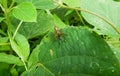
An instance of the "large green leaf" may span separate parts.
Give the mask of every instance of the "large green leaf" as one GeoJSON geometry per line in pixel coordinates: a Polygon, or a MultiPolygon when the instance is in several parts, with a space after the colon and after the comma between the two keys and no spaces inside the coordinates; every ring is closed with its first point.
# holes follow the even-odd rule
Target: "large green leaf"
{"type": "Polygon", "coordinates": [[[30,51],[29,44],[26,38],[22,35],[17,33],[14,40],[11,38],[10,39],[11,46],[12,48],[21,59],[22,61],[26,61],[29,55],[30,51]]]}
{"type": "Polygon", "coordinates": [[[118,74],[119,76],[120,68],[119,62],[117,59],[114,54],[105,41],[98,36],[94,33],[87,30],[88,29],[83,28],[67,27],[68,28],[61,29],[60,32],[62,32],[62,36],[61,34],[60,37],[53,32],[51,32],[43,39],[41,43],[37,48],[36,50],[39,50],[38,56],[39,60],[39,62],[35,65],[38,66],[36,70],[33,67],[29,70],[23,73],[22,76],[61,76],[109,76],[115,76],[118,74]]]}
{"type": "Polygon", "coordinates": [[[55,7],[52,0],[14,0],[18,3],[25,2],[30,2],[34,4],[37,9],[51,9],[55,8],[55,7]]]}
{"type": "Polygon", "coordinates": [[[14,16],[18,19],[22,20],[20,21],[31,22],[36,22],[37,14],[37,12],[33,4],[29,2],[24,2],[20,4],[13,8],[12,12],[14,16]]]}
{"type": "Polygon", "coordinates": [[[105,19],[105,20],[100,19],[100,18],[94,15],[89,14],[91,13],[82,12],[83,17],[91,24],[95,26],[95,29],[94,30],[99,33],[102,34],[111,36],[120,37],[120,25],[119,27],[120,23],[120,14],[119,16],[120,8],[120,3],[118,2],[116,2],[112,0],[91,0],[93,1],[89,0],[82,0],[81,3],[81,8],[85,10],[87,10],[94,13],[95,14],[99,15],[100,16],[105,19]],[[104,21],[106,20],[107,21],[111,24],[109,24],[106,22],[104,21]]]}
{"type": "Polygon", "coordinates": [[[4,53],[0,53],[0,62],[2,62],[11,64],[15,64],[19,66],[23,66],[23,64],[19,58],[20,57],[17,57],[13,55],[8,55],[4,53]]]}

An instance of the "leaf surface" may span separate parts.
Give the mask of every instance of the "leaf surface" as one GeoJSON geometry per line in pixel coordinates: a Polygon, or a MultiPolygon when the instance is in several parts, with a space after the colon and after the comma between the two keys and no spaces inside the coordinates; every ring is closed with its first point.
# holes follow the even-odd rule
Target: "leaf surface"
{"type": "Polygon", "coordinates": [[[0,22],[2,22],[5,18],[4,17],[0,17],[0,22]]]}
{"type": "Polygon", "coordinates": [[[81,0],[63,0],[61,1],[71,7],[80,7],[80,4],[81,0]]]}
{"type": "Polygon", "coordinates": [[[37,68],[35,71],[35,68],[31,69],[30,70],[23,73],[22,76],[30,75],[31,76],[33,75],[38,76],[40,75],[45,76],[81,76],[79,75],[86,76],[105,76],[109,75],[111,76],[119,74],[120,67],[119,62],[113,52],[109,47],[106,42],[99,37],[99,36],[92,32],[88,31],[88,29],[82,28],[66,27],[68,28],[61,29],[60,32],[62,32],[61,38],[56,37],[56,35],[54,32],[50,32],[42,41],[41,43],[37,48],[38,51],[39,49],[38,58],[38,63],[36,64],[37,68]]]}
{"type": "Polygon", "coordinates": [[[32,2],[30,3],[34,4],[34,6],[38,9],[45,9],[43,10],[47,9],[51,9],[55,8],[55,7],[52,0],[14,0],[18,3],[25,2],[32,2]]]}
{"type": "Polygon", "coordinates": [[[37,12],[33,4],[29,2],[24,2],[22,3],[21,3],[15,7],[13,8],[12,12],[15,17],[20,20],[26,22],[36,22],[37,14],[37,12]]]}
{"type": "MultiPolygon", "coordinates": [[[[28,22],[23,23],[20,28],[19,31],[20,34],[22,34],[28,39],[35,38],[33,37],[39,36],[44,34],[48,31],[52,29],[53,29],[53,27],[58,25],[59,26],[64,26],[65,25],[58,17],[54,16],[50,15],[52,14],[44,13],[46,12],[42,10],[38,10],[37,20],[36,24],[35,22],[30,23],[28,22]]],[[[13,24],[16,25],[18,24],[18,21],[14,20],[13,19],[13,24]]],[[[15,28],[18,26],[14,26],[15,28]]]]}
{"type": "Polygon", "coordinates": [[[6,45],[4,44],[8,43],[8,37],[0,37],[0,51],[6,51],[10,50],[10,45],[6,45]]]}
{"type": "Polygon", "coordinates": [[[19,66],[23,66],[23,64],[19,58],[20,57],[17,57],[13,55],[8,55],[4,53],[0,53],[0,62],[3,62],[11,64],[15,64],[19,66]]]}
{"type": "Polygon", "coordinates": [[[112,0],[91,0],[93,1],[89,0],[82,0],[81,3],[81,8],[85,10],[87,10],[96,14],[100,16],[106,20],[100,19],[99,17],[98,17],[89,13],[83,12],[82,13],[83,17],[91,24],[96,27],[93,29],[100,34],[108,35],[109,36],[120,37],[120,25],[119,27],[120,23],[120,16],[119,14],[120,10],[119,12],[120,8],[120,3],[118,2],[116,2],[112,0]],[[110,24],[109,24],[106,22],[104,21],[107,20],[110,24]]]}
{"type": "Polygon", "coordinates": [[[24,61],[26,61],[29,55],[30,51],[29,44],[27,40],[24,36],[20,34],[16,34],[15,39],[14,41],[11,37],[10,40],[11,46],[12,48],[20,58],[24,61]]]}

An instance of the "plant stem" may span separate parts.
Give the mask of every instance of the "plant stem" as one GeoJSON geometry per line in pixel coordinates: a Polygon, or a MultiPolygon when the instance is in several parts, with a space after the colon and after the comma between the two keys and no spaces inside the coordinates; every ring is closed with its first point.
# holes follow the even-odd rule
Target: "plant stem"
{"type": "Polygon", "coordinates": [[[9,15],[10,14],[6,13],[6,18],[8,27],[8,31],[10,34],[11,36],[11,26],[10,28],[11,25],[9,17],[9,15]]]}
{"type": "Polygon", "coordinates": [[[4,7],[0,4],[0,6],[2,10],[2,11],[6,12],[5,11],[4,7]]]}
{"type": "Polygon", "coordinates": [[[115,27],[115,24],[114,24],[105,18],[100,15],[97,14],[88,10],[82,9],[81,8],[69,7],[64,5],[60,5],[61,7],[74,10],[78,10],[81,11],[86,12],[93,15],[98,17],[107,23],[119,34],[120,34],[119,30],[115,27]]]}
{"type": "Polygon", "coordinates": [[[6,21],[7,27],[7,31],[11,36],[11,25],[9,13],[10,13],[10,9],[8,9],[7,4],[3,6],[5,6],[4,8],[1,4],[2,9],[4,12],[6,21]]]}
{"type": "Polygon", "coordinates": [[[81,21],[84,26],[85,26],[85,24],[81,16],[78,11],[79,10],[75,10],[81,21]]]}
{"type": "Polygon", "coordinates": [[[12,8],[14,4],[14,0],[12,0],[12,2],[9,8],[10,10],[12,8]]]}
{"type": "Polygon", "coordinates": [[[21,59],[23,63],[26,70],[27,72],[27,69],[28,71],[27,66],[24,60],[22,59],[21,59]]]}
{"type": "Polygon", "coordinates": [[[20,22],[17,27],[14,33],[12,38],[14,39],[16,34],[17,34],[18,31],[23,21],[20,21],[20,22]]]}

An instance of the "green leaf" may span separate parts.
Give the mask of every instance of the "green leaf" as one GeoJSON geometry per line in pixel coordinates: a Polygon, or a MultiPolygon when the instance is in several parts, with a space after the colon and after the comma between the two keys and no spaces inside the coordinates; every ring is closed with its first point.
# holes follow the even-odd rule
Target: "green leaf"
{"type": "Polygon", "coordinates": [[[116,37],[120,37],[119,32],[120,34],[120,25],[119,27],[120,21],[119,22],[120,18],[119,12],[120,8],[120,3],[118,2],[116,2],[112,0],[91,0],[93,1],[89,0],[82,0],[81,3],[81,8],[85,10],[87,10],[96,14],[102,17],[108,21],[108,22],[112,24],[113,25],[110,25],[106,22],[98,17],[94,15],[91,15],[91,14],[87,12],[86,14],[86,12],[82,12],[83,17],[91,24],[96,27],[93,29],[100,34],[102,34],[116,37]]]}
{"type": "Polygon", "coordinates": [[[8,69],[10,66],[9,64],[5,63],[0,63],[0,76],[10,76],[10,73],[8,69]]]}
{"type": "Polygon", "coordinates": [[[7,0],[0,0],[0,5],[2,5],[2,7],[0,6],[4,12],[4,8],[5,10],[7,7],[7,0]]]}
{"type": "Polygon", "coordinates": [[[109,45],[111,45],[117,49],[120,50],[120,46],[119,42],[120,44],[119,38],[108,38],[110,39],[106,40],[109,45]]]}
{"type": "Polygon", "coordinates": [[[24,36],[20,34],[16,34],[15,39],[14,41],[11,37],[10,40],[11,46],[12,48],[22,60],[26,61],[29,55],[30,51],[29,44],[27,40],[24,36]]]}
{"type": "Polygon", "coordinates": [[[120,2],[120,0],[113,0],[116,1],[120,2]]]}
{"type": "Polygon", "coordinates": [[[38,0],[36,1],[32,0],[33,4],[37,7],[35,8],[42,9],[51,9],[55,8],[54,4],[53,4],[52,0],[38,0]]]}
{"type": "Polygon", "coordinates": [[[0,29],[0,34],[6,36],[7,34],[3,31],[5,30],[0,29]]]}
{"type": "MultiPolygon", "coordinates": [[[[29,58],[28,65],[28,67],[30,67],[37,63],[38,61],[38,54],[40,45],[38,45],[32,52],[29,58]]],[[[58,26],[60,28],[64,28],[66,25],[55,15],[54,14],[54,19],[56,26],[58,26]]],[[[44,28],[45,28],[45,27],[44,26],[44,28]]]]}
{"type": "Polygon", "coordinates": [[[4,43],[8,42],[8,37],[0,37],[0,43],[4,43]]]}
{"type": "Polygon", "coordinates": [[[20,59],[18,59],[20,58],[13,55],[9,55],[4,53],[0,53],[0,62],[3,62],[11,64],[15,64],[19,66],[23,66],[23,65],[20,59]]]}
{"type": "Polygon", "coordinates": [[[52,0],[14,0],[18,3],[25,2],[32,2],[30,3],[34,4],[34,6],[38,9],[51,9],[55,8],[55,5],[54,5],[52,0]]]}
{"type": "Polygon", "coordinates": [[[10,71],[11,75],[14,76],[18,76],[18,71],[14,68],[13,67],[10,71]]]}
{"type": "Polygon", "coordinates": [[[66,24],[62,22],[60,18],[56,15],[54,15],[54,19],[55,25],[53,26],[58,26],[59,28],[63,28],[67,25],[66,24]]]}
{"type": "Polygon", "coordinates": [[[30,68],[34,66],[34,64],[35,66],[38,61],[38,57],[39,49],[40,45],[38,45],[32,52],[29,58],[28,63],[28,68],[30,68]]]}
{"type": "Polygon", "coordinates": [[[23,73],[22,76],[28,76],[26,75],[33,76],[72,76],[111,76],[117,76],[117,73],[119,76],[120,68],[119,62],[114,54],[105,41],[99,37],[99,36],[92,32],[88,31],[88,29],[83,28],[78,28],[70,27],[62,29],[59,31],[63,34],[59,36],[62,38],[56,37],[56,34],[53,32],[51,32],[47,35],[46,35],[37,49],[39,51],[38,55],[39,61],[36,65],[37,66],[35,71],[35,68],[29,70],[23,73]]]}
{"type": "MultiPolygon", "coordinates": [[[[57,26],[58,25],[62,26],[66,25],[62,23],[64,22],[61,22],[59,18],[55,17],[54,18],[51,14],[45,13],[46,12],[42,10],[38,10],[37,21],[37,23],[27,23],[27,22],[22,24],[19,30],[19,33],[23,34],[27,39],[30,39],[40,35],[42,35],[53,28],[53,26],[57,26]],[[63,25],[60,25],[61,24],[63,25]]],[[[16,20],[12,22],[14,23],[13,24],[15,25],[19,24],[15,22],[18,22],[16,20]]],[[[13,26],[16,27],[18,26],[13,26]]]]}
{"type": "Polygon", "coordinates": [[[81,0],[62,0],[63,2],[64,3],[71,7],[80,7],[80,4],[81,0]]]}
{"type": "Polygon", "coordinates": [[[120,44],[119,38],[111,38],[107,40],[106,39],[107,43],[111,46],[110,47],[114,53],[115,55],[118,59],[120,62],[120,46],[119,42],[120,44]]]}
{"type": "Polygon", "coordinates": [[[8,42],[8,37],[0,37],[0,51],[9,51],[11,49],[8,42]]]}
{"type": "Polygon", "coordinates": [[[33,4],[29,2],[24,2],[22,3],[21,3],[15,7],[14,8],[12,11],[13,15],[18,19],[25,22],[36,22],[37,14],[37,12],[33,4]]]}
{"type": "Polygon", "coordinates": [[[115,55],[118,59],[120,62],[120,50],[119,50],[115,47],[111,45],[110,46],[115,55]]]}
{"type": "Polygon", "coordinates": [[[0,17],[0,22],[2,22],[5,18],[4,17],[0,17]]]}

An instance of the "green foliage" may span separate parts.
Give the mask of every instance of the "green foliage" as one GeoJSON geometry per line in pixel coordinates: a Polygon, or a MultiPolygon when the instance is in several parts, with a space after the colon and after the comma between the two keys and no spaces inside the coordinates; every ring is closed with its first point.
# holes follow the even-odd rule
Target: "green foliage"
{"type": "Polygon", "coordinates": [[[53,0],[14,0],[18,3],[27,2],[32,2],[30,3],[34,4],[34,6],[38,9],[50,9],[55,8],[55,6],[52,1],[53,0]]]}
{"type": "Polygon", "coordinates": [[[0,23],[4,18],[5,17],[0,17],[0,23]]]}
{"type": "Polygon", "coordinates": [[[68,5],[68,6],[75,7],[79,7],[80,5],[81,0],[62,0],[62,2],[68,5]]]}
{"type": "Polygon", "coordinates": [[[120,0],[113,0],[116,1],[120,1],[120,0]]]}
{"type": "MultiPolygon", "coordinates": [[[[38,51],[40,52],[33,55],[37,55],[38,53],[38,66],[36,70],[35,68],[35,72],[31,72],[31,69],[25,72],[24,72],[22,76],[27,76],[31,75],[36,76],[40,75],[43,76],[70,76],[89,75],[93,75],[102,76],[109,75],[113,76],[116,75],[119,70],[119,63],[117,59],[114,55],[112,51],[109,47],[105,42],[104,40],[103,40],[98,36],[94,33],[92,33],[86,29],[85,28],[81,28],[67,27],[69,28],[62,29],[61,32],[63,33],[61,41],[55,36],[53,32],[47,33],[49,34],[45,36],[41,42],[41,44],[33,51],[38,51]],[[94,46],[95,45],[97,46],[94,46]],[[114,62],[111,62],[112,61],[114,62]]],[[[34,61],[33,62],[34,64],[34,61]]]]}
{"type": "Polygon", "coordinates": [[[0,40],[0,45],[1,43],[0,50],[1,51],[6,51],[10,50],[10,46],[8,45],[4,45],[7,41],[8,43],[8,37],[1,37],[0,40]]]}
{"type": "Polygon", "coordinates": [[[0,57],[0,76],[57,76],[120,76],[120,42],[119,40],[120,36],[120,28],[119,23],[120,25],[120,19],[119,15],[120,5],[119,0],[63,0],[0,0],[0,57]]]}
{"type": "Polygon", "coordinates": [[[10,40],[11,46],[12,48],[21,59],[21,60],[26,61],[29,55],[30,51],[29,45],[26,38],[23,36],[19,34],[16,35],[14,41],[11,37],[10,40]]]}
{"type": "Polygon", "coordinates": [[[0,63],[0,75],[3,76],[10,76],[10,73],[8,69],[9,68],[9,64],[4,63],[0,63]]]}
{"type": "MultiPolygon", "coordinates": [[[[28,23],[28,22],[23,23],[20,28],[19,32],[25,36],[25,37],[29,39],[32,38],[33,38],[39,35],[43,34],[52,28],[53,28],[53,24],[54,26],[55,24],[53,16],[49,15],[51,14],[46,14],[45,11],[41,10],[38,10],[37,13],[37,22],[28,23]]],[[[16,21],[14,21],[12,22],[17,24],[16,21]]]]}
{"type": "Polygon", "coordinates": [[[37,15],[36,17],[37,13],[35,8],[32,4],[32,3],[25,2],[27,3],[22,3],[17,6],[13,8],[12,12],[14,16],[22,21],[27,22],[36,22],[36,19],[37,15]]]}
{"type": "Polygon", "coordinates": [[[82,0],[81,4],[81,8],[92,12],[95,14],[100,16],[101,17],[103,18],[99,18],[98,16],[94,16],[88,13],[84,12],[82,12],[83,17],[91,24],[96,27],[94,29],[94,30],[99,33],[105,35],[111,36],[120,37],[120,31],[119,33],[120,29],[119,31],[120,28],[119,23],[120,25],[119,19],[120,21],[119,12],[118,10],[120,10],[120,4],[115,2],[111,0],[94,0],[93,2],[89,0],[82,0]],[[93,5],[90,5],[91,4],[93,5]]]}
{"type": "Polygon", "coordinates": [[[4,53],[0,53],[0,62],[5,62],[11,64],[15,64],[19,66],[23,66],[23,65],[19,58],[12,55],[8,55],[4,53]]]}

